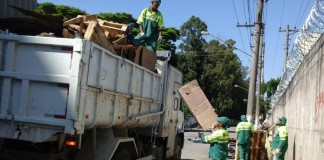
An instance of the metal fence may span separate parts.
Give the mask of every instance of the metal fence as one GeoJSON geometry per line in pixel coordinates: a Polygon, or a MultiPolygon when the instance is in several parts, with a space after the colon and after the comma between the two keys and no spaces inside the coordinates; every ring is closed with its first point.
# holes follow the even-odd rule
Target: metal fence
{"type": "Polygon", "coordinates": [[[271,99],[271,103],[270,105],[272,109],[268,112],[271,113],[273,108],[276,104],[278,100],[286,89],[290,82],[292,78],[295,74],[301,63],[304,58],[304,56],[308,54],[310,50],[324,31],[324,0],[316,0],[306,21],[300,30],[297,36],[292,49],[288,55],[287,69],[285,71],[282,75],[281,80],[279,84],[275,93],[271,99]]]}

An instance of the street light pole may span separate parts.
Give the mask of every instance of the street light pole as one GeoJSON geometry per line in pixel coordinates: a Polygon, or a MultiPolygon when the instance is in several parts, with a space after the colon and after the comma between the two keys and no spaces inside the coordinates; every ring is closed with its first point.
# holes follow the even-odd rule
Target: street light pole
{"type": "Polygon", "coordinates": [[[243,89],[244,90],[248,92],[249,90],[243,87],[238,85],[234,85],[234,87],[243,89]]]}
{"type": "MultiPolygon", "coordinates": [[[[214,35],[209,33],[210,32],[205,31],[201,31],[201,34],[204,35],[209,35],[220,41],[224,43],[227,43],[225,41],[219,38],[214,35]]],[[[252,55],[234,46],[232,46],[233,48],[249,56],[250,58],[251,56],[252,55]]]]}

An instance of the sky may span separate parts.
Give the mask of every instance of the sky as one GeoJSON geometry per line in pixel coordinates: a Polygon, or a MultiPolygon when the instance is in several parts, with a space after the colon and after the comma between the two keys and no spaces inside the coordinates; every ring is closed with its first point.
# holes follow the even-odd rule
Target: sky
{"type": "MultiPolygon", "coordinates": [[[[189,20],[192,15],[198,17],[207,24],[209,33],[214,36],[206,35],[203,37],[208,41],[213,40],[215,36],[225,41],[229,39],[236,41],[235,47],[248,53],[252,54],[253,38],[251,35],[254,31],[254,27],[237,27],[237,24],[244,25],[254,24],[255,20],[257,7],[256,8],[257,0],[163,0],[159,8],[163,15],[165,27],[174,27],[180,30],[180,26],[189,20]]],[[[273,78],[278,78],[283,74],[284,60],[284,52],[286,37],[286,32],[279,32],[281,26],[282,31],[289,25],[292,30],[295,26],[297,30],[302,27],[314,4],[315,0],[269,0],[264,4],[263,21],[265,25],[265,46],[264,69],[264,80],[267,81],[273,78]]],[[[36,0],[40,3],[45,2],[50,2],[56,5],[65,5],[78,8],[85,11],[90,14],[107,13],[113,13],[122,12],[130,14],[137,19],[142,9],[146,8],[150,6],[150,0],[36,0]]],[[[249,56],[237,50],[235,52],[239,57],[242,62],[243,66],[250,67],[252,59],[249,56]]],[[[290,35],[290,51],[297,33],[290,35]]]]}

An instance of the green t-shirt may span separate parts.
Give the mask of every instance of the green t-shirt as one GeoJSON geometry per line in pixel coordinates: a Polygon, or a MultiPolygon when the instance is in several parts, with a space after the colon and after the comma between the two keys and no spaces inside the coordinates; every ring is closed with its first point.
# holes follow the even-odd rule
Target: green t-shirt
{"type": "Polygon", "coordinates": [[[137,21],[137,23],[141,25],[144,32],[147,37],[152,40],[157,40],[159,35],[159,30],[161,30],[164,26],[163,17],[161,12],[160,11],[152,12],[150,8],[143,9],[137,21]]]}

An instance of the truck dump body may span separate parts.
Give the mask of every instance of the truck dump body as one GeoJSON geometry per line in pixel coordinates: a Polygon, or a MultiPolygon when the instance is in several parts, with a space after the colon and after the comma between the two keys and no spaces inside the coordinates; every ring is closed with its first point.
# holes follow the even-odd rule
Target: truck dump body
{"type": "Polygon", "coordinates": [[[38,142],[45,141],[56,133],[81,134],[86,130],[98,126],[105,128],[114,127],[143,127],[155,125],[159,122],[160,114],[163,110],[161,106],[163,85],[163,74],[156,74],[132,62],[114,54],[91,42],[79,39],[54,38],[50,37],[39,37],[12,35],[0,35],[0,110],[0,137],[38,142]]]}

